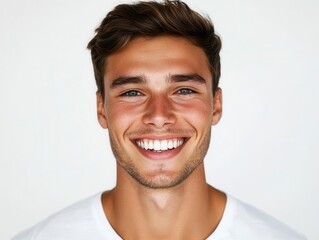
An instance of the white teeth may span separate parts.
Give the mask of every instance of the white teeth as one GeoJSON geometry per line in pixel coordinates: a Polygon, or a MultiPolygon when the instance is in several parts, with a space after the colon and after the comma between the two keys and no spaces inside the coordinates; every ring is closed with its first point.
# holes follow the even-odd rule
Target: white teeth
{"type": "Polygon", "coordinates": [[[148,144],[148,149],[150,149],[150,150],[154,149],[154,145],[153,141],[149,141],[148,144]]]}
{"type": "Polygon", "coordinates": [[[184,143],[184,139],[182,137],[181,139],[177,139],[161,140],[144,139],[138,140],[136,142],[139,147],[147,150],[162,151],[164,151],[179,147],[180,146],[184,143]]]}
{"type": "Polygon", "coordinates": [[[159,140],[155,140],[154,143],[154,150],[157,151],[161,150],[161,142],[159,140]]]}
{"type": "Polygon", "coordinates": [[[173,142],[174,141],[170,140],[168,142],[168,149],[173,149],[173,142]]]}
{"type": "Polygon", "coordinates": [[[162,141],[161,144],[161,149],[162,151],[166,151],[168,148],[168,141],[162,141]]]}

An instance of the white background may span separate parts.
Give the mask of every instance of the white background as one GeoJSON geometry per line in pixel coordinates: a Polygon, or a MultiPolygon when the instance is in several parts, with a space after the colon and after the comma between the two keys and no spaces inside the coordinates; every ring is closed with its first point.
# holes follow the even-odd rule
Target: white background
{"type": "MultiPolygon", "coordinates": [[[[224,94],[224,113],[221,123],[214,128],[211,148],[206,158],[206,165],[208,182],[225,191],[268,212],[304,234],[310,239],[319,239],[318,221],[316,216],[319,212],[319,160],[319,126],[318,102],[319,80],[319,2],[315,0],[292,1],[286,0],[255,1],[251,0],[231,1],[188,0],[189,4],[197,10],[210,15],[223,41],[221,86],[224,94]]],[[[113,186],[115,182],[115,163],[109,145],[107,132],[99,127],[95,111],[95,86],[89,51],[85,49],[87,42],[93,37],[94,31],[107,12],[121,1],[93,0],[89,1],[63,0],[19,0],[5,1],[1,0],[0,5],[0,199],[0,239],[8,239],[19,231],[34,224],[54,212],[80,199],[113,186]]]]}

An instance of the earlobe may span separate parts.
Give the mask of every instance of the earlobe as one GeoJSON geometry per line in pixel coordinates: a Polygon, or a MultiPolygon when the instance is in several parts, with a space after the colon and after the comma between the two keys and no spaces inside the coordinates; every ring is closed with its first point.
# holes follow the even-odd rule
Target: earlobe
{"type": "Polygon", "coordinates": [[[212,125],[216,125],[218,123],[222,116],[222,89],[220,88],[218,88],[215,93],[213,103],[213,110],[212,125]]]}
{"type": "Polygon", "coordinates": [[[96,98],[97,110],[97,114],[98,120],[102,128],[106,129],[107,127],[107,123],[106,114],[104,108],[104,103],[103,98],[100,92],[96,92],[96,98]]]}

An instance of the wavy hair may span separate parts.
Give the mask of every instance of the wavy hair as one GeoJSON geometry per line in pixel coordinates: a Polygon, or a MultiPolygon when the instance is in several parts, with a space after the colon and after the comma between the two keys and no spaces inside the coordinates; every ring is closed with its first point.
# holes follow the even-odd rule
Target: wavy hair
{"type": "Polygon", "coordinates": [[[131,4],[120,4],[107,14],[101,23],[99,27],[95,30],[96,34],[88,44],[87,48],[91,50],[91,54],[95,78],[98,90],[104,98],[104,88],[103,77],[105,69],[106,59],[108,56],[124,47],[133,39],[139,37],[154,37],[164,35],[170,35],[179,37],[183,37],[202,49],[205,53],[208,59],[213,79],[213,92],[214,94],[219,84],[220,72],[220,57],[219,53],[221,48],[221,40],[215,33],[214,27],[209,17],[204,17],[198,13],[189,8],[187,4],[178,0],[166,0],[162,2],[148,1],[142,1],[131,4]]]}

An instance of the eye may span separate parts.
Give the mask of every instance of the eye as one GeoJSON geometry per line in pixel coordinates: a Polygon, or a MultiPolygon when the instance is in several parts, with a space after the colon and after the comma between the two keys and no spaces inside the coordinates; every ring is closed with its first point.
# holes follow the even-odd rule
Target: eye
{"type": "Polygon", "coordinates": [[[121,96],[128,97],[135,97],[144,95],[140,92],[136,90],[130,90],[128,91],[127,91],[122,94],[121,95],[121,96]]]}
{"type": "Polygon", "coordinates": [[[178,90],[177,93],[177,94],[186,95],[196,93],[194,90],[187,88],[182,88],[178,90]]]}

